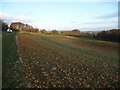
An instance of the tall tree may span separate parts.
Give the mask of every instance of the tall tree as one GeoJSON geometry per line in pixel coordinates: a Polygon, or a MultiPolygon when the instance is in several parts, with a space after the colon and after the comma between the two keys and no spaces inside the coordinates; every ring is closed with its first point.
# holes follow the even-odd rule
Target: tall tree
{"type": "Polygon", "coordinates": [[[8,24],[2,20],[0,20],[0,29],[2,29],[2,31],[7,31],[8,27],[8,24]]]}

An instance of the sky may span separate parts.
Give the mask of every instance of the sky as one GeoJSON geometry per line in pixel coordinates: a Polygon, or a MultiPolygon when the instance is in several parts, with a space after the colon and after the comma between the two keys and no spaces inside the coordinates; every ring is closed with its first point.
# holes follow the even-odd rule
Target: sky
{"type": "Polygon", "coordinates": [[[31,25],[36,28],[50,30],[69,30],[78,29],[82,31],[96,31],[112,29],[117,29],[118,27],[118,2],[17,2],[13,1],[11,2],[3,1],[5,2],[0,2],[0,19],[2,19],[9,24],[12,22],[18,22],[18,21],[31,25]]]}

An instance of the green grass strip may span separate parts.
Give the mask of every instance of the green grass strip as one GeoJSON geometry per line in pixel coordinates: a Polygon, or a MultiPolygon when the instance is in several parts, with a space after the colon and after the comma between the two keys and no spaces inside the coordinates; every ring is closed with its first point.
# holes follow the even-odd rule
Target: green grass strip
{"type": "MultiPolygon", "coordinates": [[[[2,69],[3,76],[2,79],[2,87],[5,88],[15,88],[17,84],[16,82],[17,78],[15,78],[16,72],[15,73],[13,69],[16,61],[19,60],[19,56],[17,51],[18,49],[16,42],[16,36],[17,32],[8,33],[6,32],[2,32],[2,66],[3,64],[2,69]],[[14,84],[16,85],[13,85],[14,84]]],[[[19,69],[18,67],[17,71],[19,69]]]]}
{"type": "Polygon", "coordinates": [[[47,38],[42,37],[41,39],[42,39],[57,46],[58,46],[68,49],[76,51],[82,53],[90,55],[96,57],[108,60],[116,62],[119,60],[116,58],[107,57],[102,55],[101,54],[94,51],[80,48],[76,48],[63,44],[53,41],[47,38]]]}

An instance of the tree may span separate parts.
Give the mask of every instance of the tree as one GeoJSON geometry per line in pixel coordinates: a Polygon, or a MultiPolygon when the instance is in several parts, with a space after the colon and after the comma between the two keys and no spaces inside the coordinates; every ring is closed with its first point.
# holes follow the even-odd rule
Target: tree
{"type": "Polygon", "coordinates": [[[113,30],[103,31],[99,32],[97,35],[97,36],[99,39],[111,41],[120,42],[120,29],[111,29],[113,30]]]}
{"type": "Polygon", "coordinates": [[[31,31],[34,32],[39,32],[39,29],[35,28],[31,31]]]}
{"type": "Polygon", "coordinates": [[[2,20],[0,20],[0,27],[2,30],[3,31],[7,31],[8,27],[8,24],[2,20]],[[1,28],[1,26],[2,26],[2,27],[1,28]]]}
{"type": "Polygon", "coordinates": [[[44,29],[43,30],[42,28],[41,33],[45,33],[44,34],[48,32],[44,29]]]}
{"type": "Polygon", "coordinates": [[[64,31],[61,31],[61,33],[64,33],[64,31]]]}
{"type": "Polygon", "coordinates": [[[53,34],[57,34],[60,33],[56,30],[52,30],[51,33],[53,34]]]}
{"type": "Polygon", "coordinates": [[[80,31],[78,29],[74,29],[74,30],[68,32],[68,35],[73,36],[79,36],[80,35],[80,31]]]}
{"type": "Polygon", "coordinates": [[[11,29],[14,31],[23,31],[24,29],[24,24],[20,22],[13,22],[15,23],[11,23],[10,28],[11,29]]]}

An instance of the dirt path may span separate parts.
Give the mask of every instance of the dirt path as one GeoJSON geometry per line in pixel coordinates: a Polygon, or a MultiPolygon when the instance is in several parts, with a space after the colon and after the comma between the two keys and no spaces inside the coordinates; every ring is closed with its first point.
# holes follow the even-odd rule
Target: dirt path
{"type": "MultiPolygon", "coordinates": [[[[89,49],[85,48],[81,49],[82,44],[81,46],[79,43],[81,41],[74,41],[74,44],[72,44],[73,40],[72,39],[68,39],[65,37],[61,39],[60,37],[50,37],[41,35],[25,34],[19,34],[18,37],[18,41],[20,54],[22,59],[20,63],[21,67],[21,70],[23,74],[23,78],[27,81],[23,84],[23,87],[33,88],[38,87],[36,88],[41,88],[60,87],[68,87],[75,88],[80,87],[78,88],[91,87],[118,87],[118,69],[117,62],[112,61],[106,59],[110,59],[111,57],[105,58],[99,58],[101,57],[96,55],[99,55],[95,53],[91,54],[93,49],[89,49]]],[[[114,51],[115,45],[113,45],[113,49],[110,50],[114,51]]],[[[116,56],[112,57],[113,58],[117,58],[116,56]]],[[[82,41],[83,43],[84,45],[84,41],[82,41]]],[[[107,57],[107,55],[104,56],[107,57]]]]}

